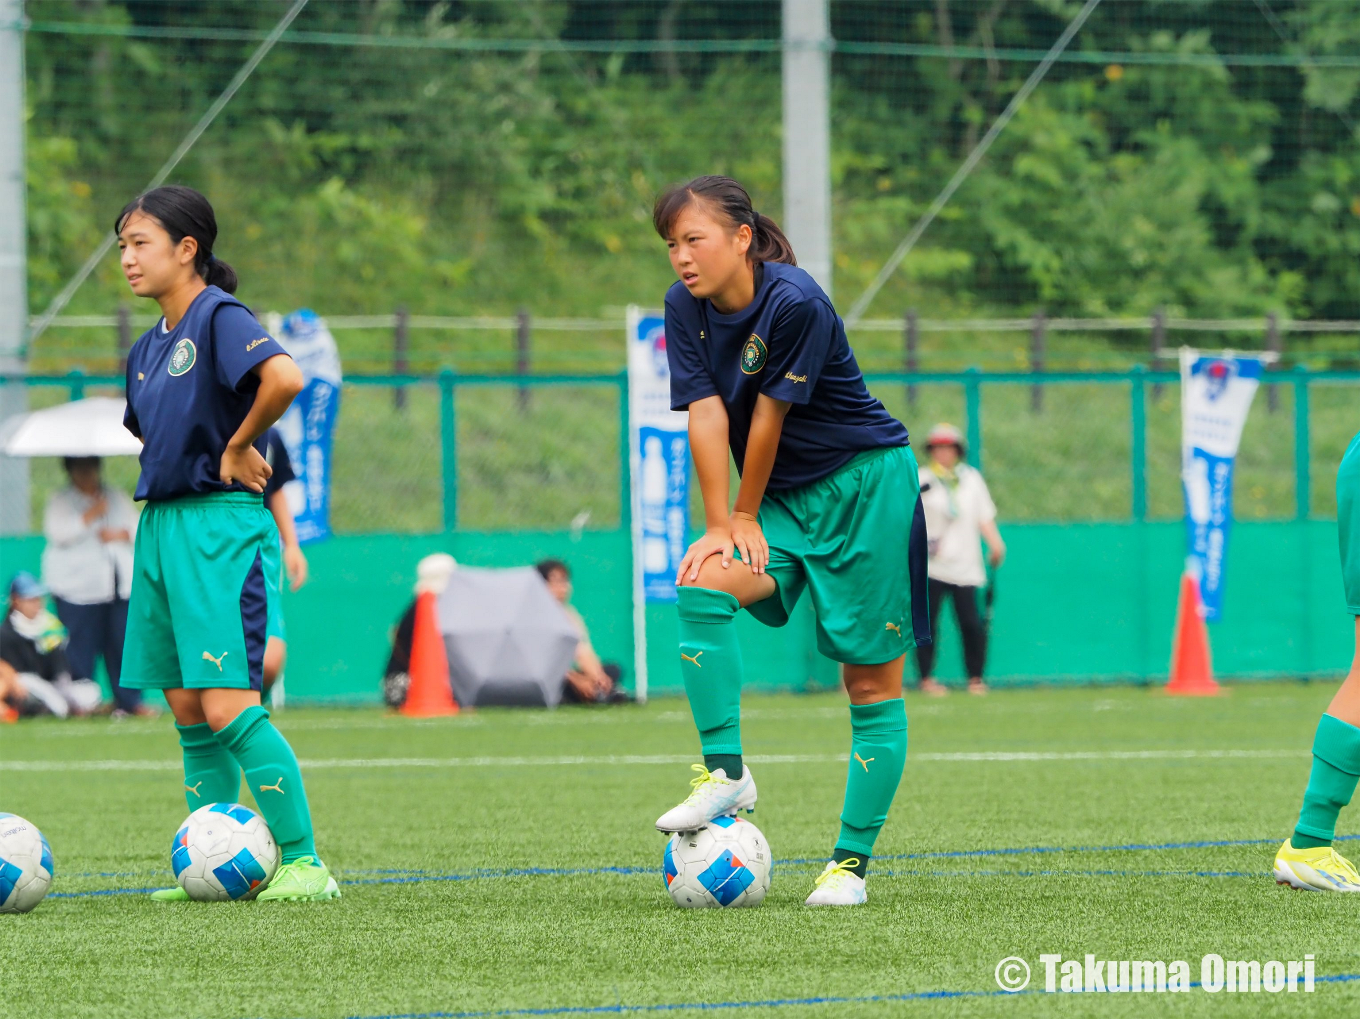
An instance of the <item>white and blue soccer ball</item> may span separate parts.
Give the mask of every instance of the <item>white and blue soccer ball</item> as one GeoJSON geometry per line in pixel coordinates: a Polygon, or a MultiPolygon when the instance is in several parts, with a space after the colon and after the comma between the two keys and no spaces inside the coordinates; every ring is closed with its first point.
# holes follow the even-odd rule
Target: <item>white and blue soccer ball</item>
{"type": "Polygon", "coordinates": [[[214,803],[194,810],[176,833],[172,845],[171,864],[178,883],[195,901],[237,901],[253,899],[271,880],[280,863],[280,852],[270,829],[257,813],[240,804],[214,803]]]}
{"type": "Polygon", "coordinates": [[[53,859],[49,843],[38,828],[15,814],[0,812],[0,913],[26,913],[35,908],[49,890],[53,875],[53,859]]]}
{"type": "Polygon", "coordinates": [[[688,908],[757,906],[763,901],[771,882],[772,855],[762,832],[751,822],[735,817],[718,817],[701,830],[674,833],[664,849],[663,872],[669,894],[679,906],[688,908]]]}

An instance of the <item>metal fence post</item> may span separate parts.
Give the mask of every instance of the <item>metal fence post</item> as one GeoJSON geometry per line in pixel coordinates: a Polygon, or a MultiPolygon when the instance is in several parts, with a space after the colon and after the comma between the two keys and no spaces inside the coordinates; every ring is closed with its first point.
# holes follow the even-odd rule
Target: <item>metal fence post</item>
{"type": "MultiPolygon", "coordinates": [[[[520,375],[529,375],[530,367],[531,319],[528,309],[520,308],[516,315],[516,372],[520,375]]],[[[521,410],[527,409],[530,401],[530,390],[523,386],[518,389],[518,402],[521,410]]]]}
{"type": "MultiPolygon", "coordinates": [[[[1045,369],[1046,322],[1044,312],[1041,310],[1034,313],[1031,334],[1030,369],[1033,374],[1042,374],[1045,369]]],[[[1043,385],[1035,384],[1031,390],[1031,408],[1033,413],[1041,413],[1043,405],[1043,385]]]]}
{"type": "MultiPolygon", "coordinates": [[[[1150,340],[1151,349],[1150,366],[1153,371],[1161,371],[1160,351],[1165,348],[1166,338],[1166,313],[1164,307],[1158,307],[1152,316],[1150,340]]],[[[1158,382],[1153,385],[1152,395],[1154,400],[1160,399],[1163,387],[1162,383],[1158,382]]]]}
{"type": "Polygon", "coordinates": [[[446,366],[439,374],[440,405],[441,469],[443,496],[443,526],[446,533],[456,532],[458,511],[457,502],[458,495],[457,472],[455,385],[454,372],[446,366]]]}
{"type": "Polygon", "coordinates": [[[1295,433],[1296,519],[1305,521],[1309,518],[1311,510],[1310,441],[1310,411],[1308,369],[1300,364],[1294,369],[1293,380],[1295,411],[1295,433]]]}
{"type": "MultiPolygon", "coordinates": [[[[919,334],[918,317],[915,309],[910,309],[905,313],[904,328],[904,369],[907,374],[915,374],[918,369],[918,350],[919,334]]],[[[907,395],[908,405],[914,408],[917,394],[917,388],[915,384],[907,384],[907,395]]]]}
{"type": "MultiPolygon", "coordinates": [[[[631,533],[632,494],[631,477],[631,433],[628,373],[626,369],[618,374],[619,440],[619,466],[620,528],[631,533]]],[[[629,549],[633,548],[629,537],[629,549]]]]}
{"type": "Polygon", "coordinates": [[[1295,416],[1295,466],[1296,506],[1295,513],[1299,547],[1298,551],[1300,594],[1298,601],[1300,608],[1299,629],[1300,673],[1307,675],[1312,668],[1313,586],[1312,551],[1309,519],[1311,508],[1311,462],[1309,381],[1306,365],[1297,365],[1293,373],[1295,416]]]}
{"type": "Polygon", "coordinates": [[[85,374],[83,370],[79,368],[74,368],[68,374],[69,400],[74,401],[83,399],[85,395],[85,374]]]}
{"type": "Polygon", "coordinates": [[[1130,373],[1131,441],[1131,498],[1132,514],[1135,521],[1143,522],[1147,514],[1146,439],[1145,368],[1138,364],[1130,373]]]}
{"type": "MultiPolygon", "coordinates": [[[[396,308],[394,319],[393,348],[393,373],[399,375],[406,374],[409,370],[408,350],[409,328],[409,311],[405,305],[396,308]]],[[[393,404],[395,409],[404,410],[406,403],[406,392],[404,386],[397,386],[393,393],[393,404]]]]}
{"type": "MultiPolygon", "coordinates": [[[[1265,341],[1267,350],[1278,355],[1282,351],[1282,346],[1277,313],[1271,312],[1266,315],[1266,328],[1265,341]]],[[[1271,414],[1275,413],[1278,408],[1278,394],[1276,385],[1272,383],[1267,386],[1268,409],[1271,414]]],[[[1272,365],[1267,364],[1266,371],[1272,370],[1272,365]]]]}
{"type": "Polygon", "coordinates": [[[978,470],[982,470],[982,426],[981,421],[980,370],[975,366],[967,369],[964,385],[965,391],[966,427],[968,447],[968,458],[971,465],[978,470]]]}
{"type": "Polygon", "coordinates": [[[127,303],[120,303],[117,310],[117,346],[119,361],[119,374],[126,375],[127,355],[132,343],[131,328],[131,311],[127,303]]]}

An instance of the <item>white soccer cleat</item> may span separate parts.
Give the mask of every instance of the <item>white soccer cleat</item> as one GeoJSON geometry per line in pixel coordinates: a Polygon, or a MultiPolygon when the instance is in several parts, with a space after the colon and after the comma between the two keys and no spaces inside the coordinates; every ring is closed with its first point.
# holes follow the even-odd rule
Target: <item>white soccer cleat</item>
{"type": "Polygon", "coordinates": [[[734,814],[741,810],[753,813],[757,798],[757,790],[749,768],[744,766],[740,779],[730,779],[721,767],[710,773],[704,765],[696,764],[691,768],[700,774],[690,782],[694,790],[683,802],[661,816],[656,823],[656,829],[668,833],[700,830],[715,818],[734,814]]]}
{"type": "Polygon", "coordinates": [[[816,887],[805,901],[805,906],[843,906],[867,904],[866,880],[855,874],[851,868],[860,864],[856,857],[839,863],[832,861],[827,864],[824,870],[815,880],[816,887]]]}

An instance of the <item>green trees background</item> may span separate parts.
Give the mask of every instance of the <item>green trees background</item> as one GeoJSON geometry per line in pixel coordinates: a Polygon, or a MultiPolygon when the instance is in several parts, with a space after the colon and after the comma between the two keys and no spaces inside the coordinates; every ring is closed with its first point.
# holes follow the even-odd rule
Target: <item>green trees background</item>
{"type": "MultiPolygon", "coordinates": [[[[655,302],[669,282],[669,268],[650,226],[650,202],[664,184],[702,172],[727,172],[746,182],[764,212],[781,213],[779,5],[775,0],[482,0],[315,0],[174,175],[210,194],[222,225],[219,254],[239,268],[246,298],[260,307],[312,306],[330,313],[387,312],[400,303],[425,314],[506,313],[523,304],[544,315],[597,315],[630,302],[655,302]]],[[[932,317],[974,314],[1146,315],[1154,311],[1209,317],[1277,312],[1294,317],[1360,319],[1360,149],[1353,110],[1360,83],[1360,2],[1352,0],[1107,0],[868,313],[886,317],[913,305],[932,317]]],[[[286,8],[282,0],[29,0],[27,48],[30,307],[40,311],[286,8]]],[[[1068,0],[833,0],[833,141],[837,299],[848,306],[1078,8],[1068,0]]],[[[125,295],[112,255],[69,310],[107,313],[125,295]]]]}

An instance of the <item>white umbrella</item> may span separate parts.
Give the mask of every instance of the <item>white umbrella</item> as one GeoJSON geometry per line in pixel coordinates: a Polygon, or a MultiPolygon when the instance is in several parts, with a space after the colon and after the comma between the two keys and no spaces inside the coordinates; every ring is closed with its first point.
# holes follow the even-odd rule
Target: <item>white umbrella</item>
{"type": "Polygon", "coordinates": [[[143,445],[122,425],[126,401],[120,398],[92,397],[9,418],[0,427],[4,454],[15,457],[65,456],[69,457],[139,455],[143,445]]]}

